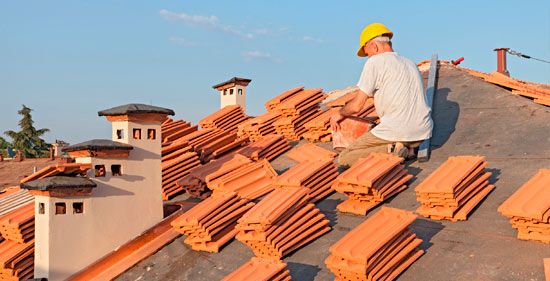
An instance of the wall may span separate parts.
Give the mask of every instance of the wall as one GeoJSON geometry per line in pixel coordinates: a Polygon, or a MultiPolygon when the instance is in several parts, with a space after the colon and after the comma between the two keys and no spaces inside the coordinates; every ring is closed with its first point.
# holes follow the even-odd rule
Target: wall
{"type": "MultiPolygon", "coordinates": [[[[134,149],[130,151],[130,156],[126,159],[109,159],[90,157],[77,159],[77,162],[91,162],[93,167],[97,165],[105,165],[106,177],[94,177],[94,171],[90,170],[88,176],[97,183],[97,187],[93,190],[90,198],[86,199],[84,215],[49,215],[49,232],[41,226],[44,224],[37,215],[37,244],[45,240],[49,242],[49,249],[44,249],[40,244],[35,255],[38,265],[35,269],[35,277],[49,277],[50,281],[61,280],[67,278],[151,227],[163,219],[161,188],[160,150],[161,146],[160,124],[117,121],[112,124],[113,140],[133,145],[134,149]],[[122,164],[122,176],[111,176],[111,164],[122,164]],[[142,140],[135,140],[131,137],[133,128],[142,128],[142,140]],[[147,129],[156,129],[156,140],[147,139],[147,129]],[[116,129],[125,129],[124,139],[116,139],[116,129]],[[44,271],[50,271],[50,276],[43,276],[44,271]]],[[[50,198],[52,206],[54,200],[73,201],[82,198],[70,199],[50,198]]]]}
{"type": "Polygon", "coordinates": [[[228,94],[224,95],[223,96],[223,91],[220,91],[220,108],[222,108],[229,105],[240,105],[246,112],[246,87],[240,85],[236,85],[235,87],[230,88],[226,90],[228,94]],[[238,94],[239,89],[243,90],[242,91],[242,95],[238,94]],[[233,93],[231,96],[230,91],[232,89],[233,89],[233,93]]]}

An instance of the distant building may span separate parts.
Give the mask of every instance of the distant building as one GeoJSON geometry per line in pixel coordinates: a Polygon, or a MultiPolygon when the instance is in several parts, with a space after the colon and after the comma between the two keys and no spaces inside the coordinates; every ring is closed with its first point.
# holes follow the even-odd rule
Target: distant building
{"type": "Polygon", "coordinates": [[[23,187],[29,189],[35,196],[35,278],[47,278],[51,281],[66,279],[145,231],[163,219],[163,206],[161,192],[161,124],[168,115],[174,115],[173,110],[141,104],[129,104],[97,112],[101,116],[105,116],[112,124],[112,139],[93,140],[66,147],[64,150],[79,163],[90,166],[86,177],[55,176],[26,183],[23,187]]]}
{"type": "Polygon", "coordinates": [[[219,91],[220,95],[220,108],[230,105],[240,105],[246,113],[246,86],[252,81],[249,79],[234,77],[229,80],[225,82],[214,85],[213,88],[219,91]]]}

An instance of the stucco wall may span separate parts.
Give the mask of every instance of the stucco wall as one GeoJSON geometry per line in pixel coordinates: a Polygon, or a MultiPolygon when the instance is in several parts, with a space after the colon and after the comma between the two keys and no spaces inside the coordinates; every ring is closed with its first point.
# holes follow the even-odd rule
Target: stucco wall
{"type": "Polygon", "coordinates": [[[235,85],[237,86],[227,89],[227,94],[223,96],[223,91],[220,91],[220,108],[222,108],[229,105],[240,105],[246,112],[246,87],[239,85],[235,85]],[[242,91],[242,95],[237,92],[240,88],[242,91]],[[229,94],[231,89],[233,89],[233,95],[229,94]]]}
{"type": "Polygon", "coordinates": [[[161,145],[160,124],[144,123],[139,124],[131,122],[119,121],[113,123],[113,140],[133,145],[129,158],[125,159],[85,158],[77,159],[78,162],[91,162],[93,167],[97,165],[105,165],[106,171],[105,177],[94,177],[94,171],[90,170],[88,176],[98,184],[89,198],[48,198],[52,212],[41,216],[37,215],[36,241],[38,246],[35,255],[38,263],[35,269],[35,277],[47,277],[51,280],[62,280],[77,272],[146,230],[162,220],[163,214],[162,210],[160,152],[161,145]],[[67,215],[55,215],[53,206],[56,201],[67,201],[67,215]],[[84,201],[84,214],[72,214],[71,203],[76,200],[84,201]],[[110,167],[114,164],[122,164],[122,176],[112,176],[110,167]],[[132,139],[132,132],[134,128],[142,128],[141,140],[132,139]],[[147,139],[147,129],[156,129],[156,140],[147,139]],[[116,129],[125,129],[124,139],[116,139],[116,129]],[[49,277],[43,274],[49,271],[49,277]],[[43,245],[48,243],[49,247],[43,245]]]}

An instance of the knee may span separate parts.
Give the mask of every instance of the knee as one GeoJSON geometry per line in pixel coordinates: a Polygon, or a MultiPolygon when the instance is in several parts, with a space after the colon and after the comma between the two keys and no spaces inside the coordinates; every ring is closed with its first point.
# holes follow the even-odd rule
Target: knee
{"type": "Polygon", "coordinates": [[[338,164],[338,166],[343,167],[348,167],[352,165],[354,161],[353,160],[349,152],[351,152],[348,150],[343,150],[339,155],[337,160],[338,164]]]}

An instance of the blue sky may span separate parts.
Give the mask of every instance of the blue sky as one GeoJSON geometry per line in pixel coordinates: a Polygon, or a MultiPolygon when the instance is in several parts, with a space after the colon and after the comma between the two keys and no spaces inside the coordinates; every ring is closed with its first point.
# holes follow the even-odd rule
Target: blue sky
{"type": "MultiPolygon", "coordinates": [[[[2,1],[0,5],[0,133],[9,129],[17,129],[18,111],[22,103],[34,109],[35,126],[51,128],[46,140],[61,139],[73,143],[94,138],[109,138],[110,124],[97,116],[97,111],[114,106],[134,102],[170,107],[176,111],[176,117],[195,122],[219,106],[218,94],[210,87],[235,75],[252,79],[248,92],[248,113],[252,115],[263,112],[263,103],[280,92],[296,86],[319,87],[329,91],[355,84],[365,60],[355,56],[360,31],[371,22],[384,22],[394,33],[394,46],[396,51],[416,62],[430,58],[432,53],[438,53],[440,58],[449,60],[464,56],[463,66],[489,72],[497,68],[494,47],[508,47],[532,56],[550,60],[550,2],[544,1],[235,1],[2,1]]],[[[508,56],[508,68],[513,77],[550,84],[550,64],[508,56]]]]}

